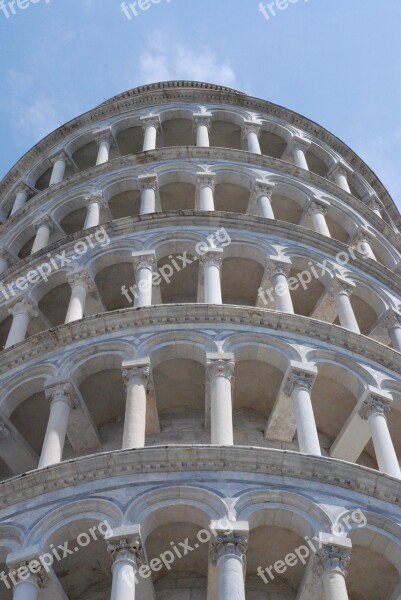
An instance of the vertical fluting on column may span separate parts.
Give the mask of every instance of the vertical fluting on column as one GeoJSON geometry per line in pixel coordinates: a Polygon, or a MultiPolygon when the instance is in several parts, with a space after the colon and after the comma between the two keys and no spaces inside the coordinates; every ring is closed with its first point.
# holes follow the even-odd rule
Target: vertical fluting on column
{"type": "Polygon", "coordinates": [[[222,304],[221,273],[223,258],[223,249],[219,248],[214,248],[209,250],[207,250],[200,259],[201,266],[203,271],[204,285],[204,303],[209,304],[222,304]]]}
{"type": "Polygon", "coordinates": [[[346,584],[346,567],[351,555],[351,542],[345,538],[344,544],[336,543],[320,543],[320,548],[317,553],[317,571],[322,579],[324,594],[324,600],[348,600],[348,596],[346,584]]]}
{"type": "Polygon", "coordinates": [[[291,262],[287,259],[273,256],[268,259],[267,268],[267,276],[272,280],[273,292],[277,311],[294,314],[294,309],[288,282],[288,277],[291,267],[291,262]]]}
{"type": "Polygon", "coordinates": [[[122,365],[123,373],[123,378],[126,390],[126,403],[122,449],[135,448],[145,447],[147,403],[147,396],[150,377],[150,359],[140,359],[131,361],[124,361],[122,365]]]}
{"type": "Polygon", "coordinates": [[[98,149],[96,160],[96,166],[99,166],[108,162],[110,158],[110,149],[115,143],[111,128],[107,128],[96,132],[94,134],[98,149]]]}
{"type": "Polygon", "coordinates": [[[397,313],[392,313],[385,318],[384,323],[387,329],[391,342],[392,348],[397,351],[401,353],[401,314],[397,313]]]}
{"type": "Polygon", "coordinates": [[[50,402],[50,413],[47,428],[39,462],[38,468],[44,468],[50,465],[61,462],[67,433],[71,409],[75,406],[74,395],[74,391],[71,384],[67,382],[63,382],[47,387],[45,391],[46,397],[50,402]]]}
{"type": "Polygon", "coordinates": [[[359,326],[354,313],[350,299],[355,284],[336,277],[330,289],[330,295],[335,301],[339,319],[341,326],[354,332],[359,334],[360,332],[359,326]]]}
{"type": "Polygon", "coordinates": [[[135,600],[136,592],[136,586],[138,582],[137,575],[137,571],[146,561],[140,531],[139,525],[122,527],[113,531],[111,536],[107,538],[108,543],[107,549],[112,559],[112,581],[111,600],[135,600]]]}
{"type": "Polygon", "coordinates": [[[12,216],[25,205],[29,197],[31,191],[29,187],[24,183],[20,183],[17,187],[15,191],[15,200],[11,211],[10,216],[12,216]]]}
{"type": "Polygon", "coordinates": [[[248,523],[241,521],[231,523],[230,531],[223,531],[215,524],[219,522],[212,522],[211,529],[214,534],[211,539],[210,554],[210,559],[213,565],[217,567],[218,585],[218,600],[245,600],[245,584],[246,556],[249,534],[249,527],[248,523]]]}
{"type": "Polygon", "coordinates": [[[87,294],[91,286],[90,278],[88,272],[84,270],[71,274],[68,278],[68,282],[71,288],[71,295],[66,317],[65,324],[80,320],[84,317],[85,307],[87,294]]]}
{"type": "Polygon", "coordinates": [[[271,219],[275,219],[275,217],[272,206],[271,201],[273,193],[274,188],[274,184],[271,184],[262,180],[256,180],[253,191],[256,200],[257,210],[257,215],[264,218],[271,219]]]}
{"type": "Polygon", "coordinates": [[[401,479],[401,471],[394,447],[388,427],[386,415],[390,411],[392,399],[391,396],[382,396],[371,394],[364,400],[359,412],[360,417],[368,421],[371,433],[379,470],[397,479],[401,479]]]}
{"type": "Polygon", "coordinates": [[[203,113],[194,113],[193,118],[193,125],[196,132],[196,147],[209,147],[210,145],[209,133],[211,128],[212,118],[212,114],[207,112],[203,113]]]}
{"type": "Polygon", "coordinates": [[[49,186],[53,186],[62,182],[64,178],[66,169],[69,162],[67,155],[62,151],[55,156],[50,159],[53,165],[49,186]]]}
{"type": "Polygon", "coordinates": [[[311,203],[308,212],[312,221],[313,230],[318,233],[327,237],[331,237],[331,236],[326,220],[327,211],[327,207],[320,203],[315,201],[311,203]]]}
{"type": "Polygon", "coordinates": [[[149,151],[156,149],[157,143],[157,135],[160,130],[160,119],[158,115],[149,115],[141,118],[141,121],[144,133],[144,139],[143,150],[144,152],[149,151]]]}
{"type": "Polygon", "coordinates": [[[196,174],[197,178],[197,192],[199,199],[199,211],[209,211],[211,212],[215,211],[214,197],[216,176],[211,173],[200,172],[196,174]]]}
{"type": "Polygon", "coordinates": [[[37,231],[31,251],[31,255],[42,250],[43,249],[48,246],[53,225],[49,218],[46,217],[36,224],[37,231]]]}
{"type": "Polygon", "coordinates": [[[340,161],[331,168],[328,174],[328,178],[332,180],[336,185],[351,195],[351,190],[349,185],[348,178],[349,175],[353,174],[353,169],[351,168],[343,162],[340,161]]]}
{"type": "Polygon", "coordinates": [[[211,443],[214,445],[234,445],[233,428],[232,399],[233,392],[235,363],[233,353],[221,354],[209,353],[207,356],[206,370],[207,378],[207,387],[208,401],[210,405],[211,433],[211,443]]]}
{"type": "Polygon", "coordinates": [[[25,298],[12,306],[7,312],[12,315],[13,319],[11,326],[5,345],[6,349],[25,340],[30,320],[38,315],[37,311],[32,306],[25,298]]]}
{"type": "Polygon", "coordinates": [[[92,194],[85,197],[85,201],[87,206],[87,211],[83,228],[84,230],[99,226],[101,218],[101,211],[103,207],[106,207],[106,205],[102,192],[97,192],[94,194],[92,194]]]}
{"type": "Polygon", "coordinates": [[[321,451],[311,397],[311,391],[317,375],[317,369],[310,365],[303,365],[298,368],[293,368],[286,386],[286,394],[292,398],[295,416],[299,449],[301,453],[318,456],[321,456],[321,451]]]}
{"type": "Polygon", "coordinates": [[[158,178],[156,174],[145,174],[138,177],[139,186],[141,194],[141,198],[140,215],[151,214],[156,212],[156,200],[158,192],[158,178]]]}
{"type": "Polygon", "coordinates": [[[261,151],[259,139],[261,133],[262,127],[262,123],[257,121],[244,121],[242,132],[242,139],[247,141],[247,145],[248,151],[255,154],[261,154],[261,151]]]}
{"type": "Polygon", "coordinates": [[[154,268],[156,264],[156,256],[154,251],[145,251],[143,252],[136,252],[132,253],[134,269],[135,271],[135,283],[134,306],[139,307],[149,306],[152,305],[152,285],[153,281],[152,277],[154,268]]]}

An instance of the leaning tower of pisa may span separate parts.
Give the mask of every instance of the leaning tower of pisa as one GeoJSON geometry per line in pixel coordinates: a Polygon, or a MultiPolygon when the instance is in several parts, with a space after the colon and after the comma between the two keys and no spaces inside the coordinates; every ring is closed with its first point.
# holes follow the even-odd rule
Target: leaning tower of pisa
{"type": "Polygon", "coordinates": [[[368,166],[339,139],[312,121],[279,106],[224,87],[196,82],[176,81],[144,86],[115,97],[51,133],[21,158],[0,183],[0,600],[400,600],[401,594],[401,426],[401,218],[389,194],[368,166]]]}

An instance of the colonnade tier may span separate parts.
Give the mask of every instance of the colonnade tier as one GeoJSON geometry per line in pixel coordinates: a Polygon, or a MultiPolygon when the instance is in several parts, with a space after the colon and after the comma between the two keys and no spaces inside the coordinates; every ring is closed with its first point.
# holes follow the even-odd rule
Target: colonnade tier
{"type": "Polygon", "coordinates": [[[231,150],[234,156],[230,162],[226,151],[215,150],[216,159],[224,157],[226,164],[210,165],[210,155],[201,148],[187,149],[172,149],[173,157],[183,157],[174,164],[165,155],[146,157],[147,165],[145,170],[143,160],[118,159],[72,179],[33,198],[1,227],[2,242],[0,257],[0,273],[19,258],[37,251],[54,241],[77,231],[134,214],[145,214],[169,210],[181,210],[226,211],[258,215],[264,218],[282,220],[314,230],[321,234],[350,244],[358,237],[372,258],[392,268],[396,268],[400,261],[399,235],[364,203],[319,177],[277,160],[261,160],[267,165],[262,173],[256,164],[244,164],[242,154],[231,150]],[[200,158],[208,158],[208,164],[194,160],[197,154],[200,158]],[[232,160],[237,161],[234,169],[232,160]]]}
{"type": "Polygon", "coordinates": [[[4,485],[0,526],[0,566],[3,572],[2,593],[3,600],[50,597],[56,600],[92,600],[96,598],[166,598],[196,592],[196,598],[229,598],[228,593],[234,591],[243,598],[254,600],[267,591],[280,599],[337,600],[393,600],[399,594],[401,573],[400,483],[346,463],[331,461],[329,470],[325,460],[272,450],[182,446],[169,449],[160,447],[89,457],[54,466],[37,474],[29,473],[21,480],[18,493],[12,480],[4,485]],[[53,564],[19,582],[12,593],[10,588],[18,570],[53,551],[53,564]],[[230,483],[221,480],[221,470],[231,470],[230,483]],[[29,510],[20,493],[30,488],[29,510]],[[164,465],[169,482],[157,472],[160,464],[164,465]],[[60,548],[69,549],[67,558],[60,548]]]}
{"type": "Polygon", "coordinates": [[[312,232],[305,235],[305,231],[293,225],[256,217],[225,214],[214,215],[190,212],[149,215],[123,219],[115,223],[76,234],[49,247],[18,263],[5,274],[0,286],[0,345],[7,348],[50,328],[75,321],[90,315],[139,306],[182,303],[224,304],[250,306],[297,314],[344,327],[401,350],[401,288],[398,277],[372,259],[358,240],[349,246],[312,232]],[[175,234],[177,226],[181,232],[178,238],[175,234]]]}
{"type": "Polygon", "coordinates": [[[224,306],[172,305],[121,311],[95,316],[34,337],[4,353],[0,382],[3,390],[0,406],[2,427],[0,455],[3,478],[87,454],[156,445],[197,444],[238,445],[298,451],[304,454],[337,458],[376,469],[398,479],[400,475],[398,458],[401,454],[401,354],[344,329],[308,319],[267,310],[224,306]]]}

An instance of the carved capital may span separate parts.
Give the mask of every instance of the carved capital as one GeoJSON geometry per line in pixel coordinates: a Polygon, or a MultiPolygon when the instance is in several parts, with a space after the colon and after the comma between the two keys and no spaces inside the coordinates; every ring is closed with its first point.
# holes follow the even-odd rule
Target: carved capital
{"type": "Polygon", "coordinates": [[[391,330],[392,329],[401,328],[401,314],[394,312],[390,313],[392,314],[387,315],[383,321],[383,323],[387,329],[391,330]]]}
{"type": "Polygon", "coordinates": [[[144,385],[148,386],[150,381],[151,373],[150,364],[149,360],[146,361],[143,360],[139,361],[127,361],[123,362],[122,367],[122,374],[124,383],[126,388],[135,380],[141,380],[144,385]]]}
{"type": "Polygon", "coordinates": [[[345,577],[347,573],[345,569],[350,557],[351,553],[349,549],[344,548],[334,545],[324,544],[317,553],[317,570],[320,575],[327,571],[339,571],[345,577]]]}
{"type": "Polygon", "coordinates": [[[257,199],[261,196],[265,196],[269,198],[270,199],[272,198],[273,192],[275,185],[265,181],[261,180],[256,180],[254,184],[253,191],[254,194],[257,199]]]}
{"type": "Polygon", "coordinates": [[[210,555],[212,564],[216,565],[220,558],[227,555],[236,555],[243,563],[245,566],[248,541],[248,534],[241,534],[233,532],[234,533],[222,534],[218,534],[211,538],[211,542],[210,555]]]}
{"type": "Polygon", "coordinates": [[[308,210],[309,214],[313,214],[318,213],[325,215],[326,215],[328,211],[327,207],[322,204],[318,203],[320,202],[312,201],[308,210]]]}
{"type": "Polygon", "coordinates": [[[211,266],[217,267],[217,268],[221,269],[223,260],[222,253],[222,249],[219,253],[218,249],[212,249],[214,250],[209,250],[199,258],[201,264],[203,268],[211,266]]]}
{"type": "Polygon", "coordinates": [[[63,161],[66,165],[67,166],[71,165],[71,161],[70,159],[64,150],[60,150],[48,158],[53,166],[57,161],[63,161]]]}
{"type": "Polygon", "coordinates": [[[13,305],[7,312],[14,317],[18,315],[24,315],[29,318],[33,318],[38,316],[37,312],[31,304],[25,299],[25,298],[13,305]]]}
{"type": "Polygon", "coordinates": [[[113,133],[111,127],[108,127],[103,129],[95,131],[93,133],[94,138],[96,142],[97,142],[99,146],[101,142],[106,141],[110,146],[111,148],[115,143],[115,141],[113,133]]]}
{"type": "Polygon", "coordinates": [[[139,187],[141,191],[145,189],[153,189],[156,193],[158,189],[158,176],[155,174],[145,174],[143,175],[138,176],[138,179],[139,187]]]}
{"type": "Polygon", "coordinates": [[[329,296],[334,299],[339,295],[346,295],[348,298],[352,295],[355,285],[342,279],[335,278],[330,287],[329,292],[329,296]]]}
{"type": "Polygon", "coordinates": [[[242,131],[242,139],[246,139],[247,135],[251,133],[254,133],[259,137],[261,133],[262,127],[262,123],[259,121],[254,121],[246,120],[248,121],[244,121],[242,131]]]}
{"type": "Polygon", "coordinates": [[[296,389],[304,389],[311,393],[312,388],[314,384],[316,377],[317,372],[313,372],[306,369],[298,368],[294,368],[290,373],[287,380],[284,390],[287,396],[291,396],[295,388],[296,389]]]}
{"type": "Polygon", "coordinates": [[[344,162],[342,161],[337,161],[331,168],[328,173],[328,177],[330,178],[334,178],[338,175],[348,176],[354,173],[354,170],[350,167],[344,162]]]}
{"type": "Polygon", "coordinates": [[[196,130],[198,126],[206,126],[209,132],[211,127],[212,121],[212,114],[210,113],[195,113],[193,116],[193,126],[195,130],[196,130]]]}
{"type": "Polygon", "coordinates": [[[46,387],[45,392],[46,399],[50,401],[50,405],[57,402],[63,402],[67,404],[72,408],[77,408],[77,403],[75,399],[75,395],[73,387],[70,382],[61,382],[59,383],[53,384],[46,387]]]}
{"type": "Polygon", "coordinates": [[[219,357],[218,355],[209,355],[207,358],[207,376],[209,381],[218,377],[223,377],[229,380],[232,385],[234,381],[234,375],[235,363],[232,355],[223,356],[219,357]]]}
{"type": "Polygon", "coordinates": [[[144,130],[149,127],[155,127],[157,131],[160,131],[161,126],[160,122],[160,118],[159,115],[148,115],[147,116],[143,116],[140,120],[143,128],[144,130]]]}
{"type": "Polygon", "coordinates": [[[68,276],[68,283],[73,290],[76,287],[81,286],[85,287],[87,291],[91,290],[93,286],[92,285],[88,272],[85,270],[73,273],[68,276]]]}
{"type": "Polygon", "coordinates": [[[371,394],[365,400],[361,406],[358,414],[363,420],[368,420],[371,415],[376,414],[380,414],[385,416],[391,409],[391,400],[386,398],[371,394]]]}
{"type": "Polygon", "coordinates": [[[267,262],[266,271],[269,278],[272,278],[277,275],[283,275],[286,277],[288,277],[292,265],[290,261],[286,260],[280,260],[280,258],[274,257],[270,257],[267,262]]]}
{"type": "Polygon", "coordinates": [[[97,191],[97,192],[90,194],[86,195],[84,198],[85,203],[88,205],[93,204],[98,204],[100,208],[101,207],[102,207],[106,208],[108,206],[102,191],[97,191]]]}
{"type": "Polygon", "coordinates": [[[113,563],[114,563],[120,559],[133,560],[136,566],[138,567],[146,563],[146,558],[140,537],[139,536],[128,537],[113,541],[107,545],[107,550],[111,556],[113,563]]]}
{"type": "Polygon", "coordinates": [[[134,267],[136,271],[139,269],[145,268],[151,270],[152,270],[156,264],[156,259],[154,251],[149,252],[136,252],[132,253],[134,267]]]}
{"type": "Polygon", "coordinates": [[[215,188],[215,182],[216,178],[215,174],[211,173],[208,173],[200,172],[198,173],[197,174],[197,181],[199,188],[206,187],[210,187],[214,192],[215,188]]]}

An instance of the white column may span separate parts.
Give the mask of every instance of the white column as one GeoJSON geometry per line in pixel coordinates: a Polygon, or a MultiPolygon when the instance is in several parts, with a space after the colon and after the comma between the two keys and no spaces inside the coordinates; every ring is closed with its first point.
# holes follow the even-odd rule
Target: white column
{"type": "Polygon", "coordinates": [[[146,252],[136,252],[132,253],[135,272],[135,291],[134,306],[139,307],[150,306],[152,303],[152,281],[153,269],[156,264],[156,257],[154,251],[150,251],[146,252]]]}
{"type": "Polygon", "coordinates": [[[124,427],[122,449],[136,448],[141,448],[145,446],[146,424],[147,400],[147,395],[150,376],[150,363],[149,359],[139,359],[141,360],[127,361],[123,362],[123,378],[126,389],[126,403],[124,427]]]}
{"type": "MultiPolygon", "coordinates": [[[[39,596],[40,589],[38,583],[37,577],[31,574],[28,578],[23,580],[19,580],[17,584],[13,587],[13,600],[38,600],[39,596]]],[[[20,566],[25,566],[24,564],[20,566]]]]}
{"type": "Polygon", "coordinates": [[[114,139],[110,127],[102,131],[98,131],[94,133],[98,146],[98,151],[96,161],[96,166],[99,166],[108,162],[109,160],[110,150],[114,142],[114,139]]]}
{"type": "Polygon", "coordinates": [[[156,197],[158,190],[158,179],[157,175],[153,174],[148,174],[144,175],[140,175],[138,178],[141,194],[141,200],[140,215],[148,214],[156,213],[156,197]]]}
{"type": "Polygon", "coordinates": [[[63,152],[52,158],[53,167],[51,176],[49,186],[55,185],[63,181],[67,165],[68,160],[66,155],[63,152]]]}
{"type": "Polygon", "coordinates": [[[222,266],[222,259],[223,249],[219,248],[215,248],[211,250],[208,250],[200,259],[203,270],[204,282],[204,303],[209,304],[222,304],[222,300],[221,279],[220,275],[222,266]]]}
{"type": "Polygon", "coordinates": [[[68,282],[71,288],[71,295],[66,317],[65,324],[80,320],[84,317],[85,306],[88,289],[90,285],[89,275],[87,271],[83,271],[72,274],[68,278],[68,282]]]}
{"type": "Polygon", "coordinates": [[[71,384],[67,383],[61,383],[47,388],[45,391],[47,399],[51,401],[49,418],[38,467],[40,469],[53,464],[57,464],[62,461],[64,447],[69,421],[71,409],[73,406],[73,399],[74,393],[71,384]]]}
{"type": "Polygon", "coordinates": [[[358,232],[353,241],[353,246],[361,253],[366,257],[376,261],[376,258],[371,246],[371,238],[368,233],[363,231],[358,232]]]}
{"type": "Polygon", "coordinates": [[[196,131],[196,147],[209,147],[210,145],[209,133],[210,131],[212,119],[212,113],[203,113],[193,114],[193,119],[194,127],[196,131]]]}
{"type": "Polygon", "coordinates": [[[51,232],[51,225],[50,220],[46,219],[41,222],[37,224],[37,231],[31,251],[31,255],[43,249],[48,246],[51,232]]]}
{"type": "Polygon", "coordinates": [[[112,537],[107,539],[108,543],[107,549],[111,556],[113,562],[112,567],[112,581],[111,600],[135,600],[138,568],[144,563],[144,555],[140,532],[140,527],[138,526],[126,526],[113,531],[112,537]]]}
{"type": "Polygon", "coordinates": [[[230,446],[234,444],[233,431],[232,398],[234,375],[234,354],[217,354],[211,353],[207,355],[207,374],[208,392],[210,403],[211,427],[211,443],[214,445],[223,445],[230,446]]]}
{"type": "Polygon", "coordinates": [[[216,528],[216,522],[212,522],[211,529],[214,535],[211,540],[211,562],[217,567],[218,587],[218,595],[217,600],[245,600],[245,567],[247,547],[249,534],[249,525],[245,522],[237,521],[231,523],[232,532],[228,533],[228,528],[225,532],[220,528],[216,528]]]}
{"type": "Polygon", "coordinates": [[[394,313],[385,318],[384,324],[387,328],[391,341],[392,348],[397,351],[401,353],[401,315],[397,313],[394,313]]]}
{"type": "Polygon", "coordinates": [[[381,207],[380,203],[376,195],[374,194],[368,199],[367,204],[372,211],[380,218],[382,218],[381,207]]]}
{"type": "Polygon", "coordinates": [[[311,455],[321,456],[321,452],[311,398],[311,390],[315,380],[317,371],[314,367],[307,367],[306,368],[294,369],[291,374],[288,384],[287,394],[291,396],[293,404],[297,428],[297,433],[299,448],[299,452],[311,455]]]}
{"type": "Polygon", "coordinates": [[[271,219],[275,219],[275,218],[271,202],[272,194],[273,194],[274,184],[270,184],[262,180],[256,180],[253,191],[254,199],[256,199],[257,211],[257,215],[264,218],[271,219]]]}
{"type": "Polygon", "coordinates": [[[144,132],[144,141],[143,150],[144,152],[149,151],[156,149],[157,141],[157,134],[160,130],[160,120],[158,115],[150,115],[141,118],[141,121],[144,132]]]}
{"type": "Polygon", "coordinates": [[[262,126],[262,123],[255,121],[245,121],[243,125],[242,138],[246,139],[249,152],[257,154],[261,154],[261,150],[259,140],[260,135],[262,126]]]}
{"type": "Polygon", "coordinates": [[[388,427],[386,415],[391,409],[391,398],[380,397],[371,393],[365,401],[360,409],[359,414],[362,418],[368,421],[372,436],[372,438],[379,470],[397,479],[401,479],[401,472],[400,468],[388,427]]]}
{"type": "Polygon", "coordinates": [[[25,184],[21,184],[17,187],[16,191],[16,195],[12,210],[11,211],[10,216],[11,216],[25,205],[29,197],[29,189],[25,184]]]}
{"type": "Polygon", "coordinates": [[[346,585],[346,566],[350,558],[350,548],[344,545],[323,544],[317,553],[318,565],[318,572],[322,579],[324,594],[324,600],[348,600],[348,595],[346,585]]]}
{"type": "Polygon", "coordinates": [[[305,170],[309,170],[309,168],[306,157],[306,153],[310,146],[310,142],[307,140],[297,136],[294,136],[289,145],[285,153],[289,155],[292,161],[296,166],[305,170]]]}
{"type": "Polygon", "coordinates": [[[100,223],[101,210],[105,204],[103,196],[101,192],[86,197],[85,200],[87,204],[87,212],[84,224],[84,230],[89,229],[93,227],[97,227],[100,223]]]}
{"type": "Polygon", "coordinates": [[[12,324],[5,344],[5,348],[8,348],[25,340],[26,335],[29,323],[32,318],[37,316],[37,312],[33,308],[24,298],[22,301],[18,302],[11,308],[7,311],[13,316],[12,324]]]}
{"type": "Polygon", "coordinates": [[[339,319],[341,326],[356,333],[361,333],[355,316],[350,299],[353,289],[356,285],[337,279],[336,279],[332,285],[330,293],[331,296],[335,301],[339,319]]]}
{"type": "Polygon", "coordinates": [[[312,202],[309,209],[309,213],[312,220],[313,230],[318,233],[327,237],[331,237],[331,236],[326,220],[325,216],[327,213],[327,208],[321,204],[317,202],[312,202]]]}
{"type": "Polygon", "coordinates": [[[353,173],[353,170],[344,163],[340,162],[335,164],[329,172],[328,177],[338,186],[351,195],[351,192],[348,181],[348,175],[353,173]]]}
{"type": "Polygon", "coordinates": [[[288,282],[288,275],[291,267],[291,263],[282,261],[275,257],[271,258],[267,268],[271,278],[275,300],[276,308],[277,311],[295,314],[288,282]]]}
{"type": "Polygon", "coordinates": [[[211,173],[203,173],[199,172],[197,175],[197,180],[199,199],[199,211],[207,211],[211,212],[215,211],[214,199],[215,183],[215,175],[211,173]]]}

